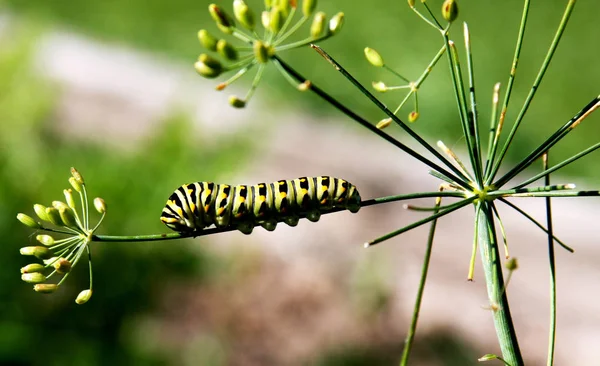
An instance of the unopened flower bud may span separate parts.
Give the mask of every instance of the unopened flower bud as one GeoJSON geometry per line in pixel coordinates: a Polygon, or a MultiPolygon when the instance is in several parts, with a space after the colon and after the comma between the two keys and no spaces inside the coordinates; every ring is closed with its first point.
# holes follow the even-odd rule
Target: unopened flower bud
{"type": "Polygon", "coordinates": [[[408,117],[408,121],[411,122],[411,123],[416,121],[419,117],[419,113],[415,111],[413,111],[409,113],[408,117]]]}
{"type": "Polygon", "coordinates": [[[253,30],[255,25],[254,20],[254,15],[244,0],[234,0],[233,5],[234,15],[239,22],[244,27],[249,30],[253,30]]]}
{"type": "Polygon", "coordinates": [[[94,204],[95,209],[101,214],[104,214],[106,211],[106,205],[105,201],[101,198],[100,197],[96,197],[93,202],[94,204]]]}
{"type": "Polygon", "coordinates": [[[452,22],[457,18],[458,14],[458,8],[457,4],[455,0],[445,0],[442,6],[442,15],[445,20],[449,22],[452,22]]]}
{"type": "Polygon", "coordinates": [[[372,85],[375,90],[379,92],[384,92],[388,91],[388,89],[385,83],[381,81],[377,82],[373,82],[372,85]]]}
{"type": "Polygon", "coordinates": [[[329,23],[329,29],[332,34],[334,34],[340,31],[343,25],[344,21],[344,12],[340,12],[335,15],[332,18],[329,23]]]}
{"type": "Polygon", "coordinates": [[[46,209],[46,213],[51,223],[57,226],[64,226],[64,224],[61,219],[60,216],[59,211],[54,207],[47,207],[46,209]]]}
{"type": "Polygon", "coordinates": [[[218,39],[206,30],[202,29],[198,31],[198,38],[201,45],[208,50],[212,51],[216,51],[216,47],[218,39]]]}
{"type": "Polygon", "coordinates": [[[21,213],[17,214],[17,218],[20,222],[29,227],[34,229],[38,229],[42,227],[42,226],[31,217],[25,214],[21,213]]]}
{"type": "Polygon", "coordinates": [[[61,258],[56,261],[55,261],[53,265],[56,270],[58,274],[64,274],[70,272],[70,271],[72,267],[72,263],[68,260],[64,258],[61,258]]]}
{"type": "Polygon", "coordinates": [[[313,14],[317,4],[317,0],[303,0],[302,7],[302,11],[304,16],[307,17],[313,14]]]}
{"type": "Polygon", "coordinates": [[[391,124],[392,120],[391,118],[387,118],[383,119],[377,123],[376,128],[380,129],[381,130],[386,128],[391,124]]]}
{"type": "Polygon", "coordinates": [[[86,290],[84,290],[79,293],[75,301],[78,304],[83,304],[87,302],[91,298],[92,294],[92,290],[88,289],[86,290]]]}
{"type": "Polygon", "coordinates": [[[412,8],[415,6],[415,0],[409,0],[407,1],[409,6],[412,8]]]}
{"type": "Polygon", "coordinates": [[[35,284],[34,287],[34,291],[46,294],[53,293],[58,289],[58,285],[54,284],[35,284]]]}
{"type": "Polygon", "coordinates": [[[55,209],[60,210],[62,208],[68,208],[68,205],[65,203],[61,201],[54,201],[53,200],[52,205],[55,209]]]}
{"type": "Polygon", "coordinates": [[[209,4],[209,12],[214,21],[215,21],[220,29],[226,33],[231,34],[233,31],[234,23],[232,19],[222,8],[215,4],[209,4]]]}
{"type": "Polygon", "coordinates": [[[226,59],[229,60],[236,60],[238,57],[238,53],[236,49],[228,42],[224,39],[222,39],[217,42],[217,52],[226,59]]]}
{"type": "Polygon", "coordinates": [[[270,60],[269,50],[268,48],[262,41],[258,40],[256,41],[255,41],[253,45],[254,55],[257,60],[261,63],[266,63],[270,60]]]}
{"type": "Polygon", "coordinates": [[[85,185],[84,180],[81,174],[73,167],[71,169],[71,174],[74,179],[75,177],[76,182],[81,185],[85,185]]]}
{"type": "Polygon", "coordinates": [[[229,97],[229,104],[235,108],[244,108],[246,104],[246,101],[243,100],[238,98],[238,97],[233,95],[229,97]]]}
{"type": "Polygon", "coordinates": [[[505,265],[508,270],[511,271],[518,269],[518,259],[513,257],[508,260],[505,265]]]}
{"type": "Polygon", "coordinates": [[[63,194],[64,192],[65,199],[67,204],[70,208],[75,209],[75,202],[72,189],[64,189],[63,194]]]}
{"type": "Polygon", "coordinates": [[[50,220],[46,212],[46,207],[40,204],[35,204],[34,207],[33,207],[36,214],[41,220],[45,221],[50,222],[50,220]]]}
{"type": "Polygon", "coordinates": [[[70,207],[61,207],[59,210],[59,214],[65,226],[69,227],[74,228],[78,227],[73,211],[70,207]]]}
{"type": "Polygon", "coordinates": [[[493,354],[486,354],[478,359],[479,362],[483,362],[493,360],[498,359],[498,356],[493,354]]]}
{"type": "Polygon", "coordinates": [[[269,25],[268,29],[274,34],[278,33],[280,31],[283,24],[285,20],[285,16],[282,7],[278,6],[276,6],[271,9],[270,14],[269,21],[269,25]]]}
{"type": "Polygon", "coordinates": [[[41,234],[36,236],[36,240],[42,244],[46,246],[50,246],[54,245],[54,238],[51,236],[49,235],[41,234]]]}
{"type": "Polygon", "coordinates": [[[303,81],[305,82],[299,84],[297,88],[300,91],[305,91],[309,89],[312,85],[311,81],[307,80],[303,81]]]}
{"type": "Polygon", "coordinates": [[[261,14],[261,22],[263,26],[265,29],[269,29],[270,19],[270,12],[268,11],[263,11],[261,14]]]}
{"type": "Polygon", "coordinates": [[[21,279],[26,282],[29,283],[41,283],[47,280],[46,276],[38,272],[33,272],[35,273],[26,273],[22,274],[21,279]]]}
{"type": "Polygon", "coordinates": [[[42,271],[46,268],[44,265],[37,263],[31,263],[33,264],[29,264],[21,268],[20,270],[22,274],[29,273],[41,272],[42,271]]]}
{"type": "Polygon", "coordinates": [[[380,54],[375,50],[371,48],[368,47],[364,49],[364,51],[365,55],[368,62],[377,67],[381,67],[385,64],[380,54]]]}
{"type": "Polygon", "coordinates": [[[325,12],[319,12],[314,15],[313,21],[311,25],[310,32],[311,37],[316,38],[322,35],[325,29],[325,25],[327,21],[325,12]]]}
{"type": "Polygon", "coordinates": [[[46,259],[50,258],[54,255],[53,254],[48,248],[40,246],[26,246],[28,247],[24,247],[20,248],[20,254],[23,255],[27,255],[27,256],[31,255],[35,256],[40,259],[46,259]]]}
{"type": "Polygon", "coordinates": [[[223,68],[220,62],[216,59],[206,54],[201,54],[198,60],[194,65],[197,72],[202,76],[208,78],[214,78],[218,76],[223,72],[223,68]]]}

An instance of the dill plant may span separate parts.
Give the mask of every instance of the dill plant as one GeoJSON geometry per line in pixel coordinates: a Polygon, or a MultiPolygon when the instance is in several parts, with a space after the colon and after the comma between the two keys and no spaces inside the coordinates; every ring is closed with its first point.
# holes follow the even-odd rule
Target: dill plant
{"type": "MultiPolygon", "coordinates": [[[[468,279],[473,279],[476,256],[479,251],[484,270],[489,302],[488,307],[494,321],[501,354],[490,353],[480,357],[480,362],[496,359],[507,365],[523,365],[523,361],[510,311],[507,287],[512,272],[519,268],[517,259],[509,256],[507,243],[497,205],[507,205],[531,221],[547,234],[551,287],[551,312],[547,364],[554,364],[556,321],[555,243],[568,251],[574,251],[554,235],[552,223],[551,197],[598,197],[600,191],[578,191],[573,184],[551,184],[549,175],[600,148],[600,142],[554,165],[549,165],[548,152],[600,106],[600,96],[594,98],[561,127],[516,164],[506,167],[505,157],[547,71],[575,5],[575,0],[568,0],[563,15],[528,95],[520,106],[514,106],[512,95],[529,12],[530,0],[525,0],[513,58],[506,85],[498,83],[493,87],[491,118],[486,122],[479,117],[469,29],[466,23],[458,27],[465,46],[465,55],[460,54],[451,36],[460,11],[455,0],[444,0],[440,12],[431,8],[427,1],[408,0],[408,6],[431,30],[439,32],[443,44],[417,80],[410,80],[388,66],[379,52],[368,46],[363,52],[372,66],[383,68],[402,81],[401,85],[390,85],[382,81],[373,82],[372,87],[376,92],[406,91],[395,109],[391,110],[352,75],[336,59],[317,44],[337,34],[342,28],[345,16],[340,12],[328,20],[325,13],[316,11],[316,0],[304,0],[299,7],[295,0],[267,0],[259,19],[263,29],[259,31],[257,17],[244,0],[233,0],[233,17],[218,5],[210,4],[209,11],[217,27],[226,37],[221,39],[205,28],[198,32],[199,43],[210,53],[202,53],[194,65],[200,75],[207,78],[217,78],[228,72],[236,72],[216,87],[219,92],[255,68],[256,72],[246,97],[231,96],[229,100],[232,107],[241,108],[246,106],[260,82],[265,67],[271,63],[295,87],[302,91],[311,92],[354,121],[429,167],[429,173],[441,181],[438,190],[362,200],[361,207],[422,198],[436,198],[432,207],[406,205],[408,209],[431,212],[428,217],[366,242],[364,247],[371,247],[422,225],[431,224],[412,318],[400,363],[407,364],[412,347],[438,218],[467,207],[475,211],[474,232],[468,279]],[[444,59],[448,65],[455,96],[457,112],[469,159],[468,164],[463,163],[454,152],[441,141],[437,142],[437,149],[416,132],[397,115],[412,100],[408,121],[415,122],[419,117],[418,92],[430,73],[444,59]],[[306,78],[280,57],[280,52],[309,45],[387,116],[378,122],[367,120],[306,78]],[[538,222],[508,198],[535,197],[544,199],[547,215],[546,224],[538,222]],[[392,124],[399,127],[431,156],[421,154],[386,131],[392,124]],[[513,179],[541,159],[543,169],[526,180],[512,183],[513,179]],[[310,22],[308,37],[295,41],[288,40],[310,22]],[[513,121],[506,120],[508,107],[520,109],[513,121]],[[497,226],[502,234],[502,244],[498,237],[497,226]],[[503,271],[509,271],[505,281],[503,271]],[[441,202],[452,198],[452,203],[441,202]],[[501,168],[507,172],[499,175],[501,168]]],[[[16,215],[19,221],[38,232],[46,232],[35,236],[40,245],[21,247],[21,255],[38,257],[42,262],[28,264],[21,269],[23,281],[34,284],[34,290],[41,293],[55,293],[73,268],[87,253],[90,284],[75,300],[79,305],[89,301],[92,295],[91,243],[170,240],[213,234],[236,229],[232,227],[206,229],[193,233],[178,233],[118,236],[95,234],[106,213],[106,203],[99,197],[92,204],[101,216],[95,225],[90,225],[90,204],[82,175],[72,167],[69,188],[64,190],[65,202],[55,201],[49,206],[33,205],[38,219],[22,213],[16,215]],[[60,277],[56,283],[47,283],[51,277],[60,277]]]]}

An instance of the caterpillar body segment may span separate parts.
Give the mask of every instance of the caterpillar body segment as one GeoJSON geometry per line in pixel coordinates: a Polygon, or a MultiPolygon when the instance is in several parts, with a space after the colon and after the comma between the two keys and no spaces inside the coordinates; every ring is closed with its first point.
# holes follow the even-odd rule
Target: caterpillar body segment
{"type": "Polygon", "coordinates": [[[234,186],[209,182],[198,182],[182,185],[173,192],[163,209],[160,220],[172,230],[183,233],[190,233],[214,225],[219,228],[234,227],[245,234],[250,234],[255,226],[259,225],[269,231],[274,230],[279,222],[283,222],[290,226],[296,226],[300,218],[306,218],[313,222],[318,221],[322,213],[327,213],[336,208],[343,208],[355,213],[360,209],[361,198],[355,186],[343,179],[326,176],[306,177],[289,180],[281,180],[271,183],[261,183],[254,185],[242,185],[234,186]]]}

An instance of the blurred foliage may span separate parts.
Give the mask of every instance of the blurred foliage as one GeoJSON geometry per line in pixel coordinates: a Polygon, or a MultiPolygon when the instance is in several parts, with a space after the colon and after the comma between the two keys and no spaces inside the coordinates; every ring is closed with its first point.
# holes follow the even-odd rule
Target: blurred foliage
{"type": "MultiPolygon", "coordinates": [[[[86,306],[77,306],[72,299],[88,285],[82,265],[57,295],[51,296],[38,295],[19,279],[19,268],[28,262],[16,253],[32,233],[16,221],[15,214],[27,211],[35,202],[46,203],[62,197],[61,190],[67,186],[68,168],[75,165],[85,177],[92,196],[101,195],[109,205],[103,233],[124,234],[165,231],[157,216],[170,191],[183,182],[197,180],[199,174],[216,178],[241,165],[252,145],[246,140],[233,138],[207,149],[196,143],[198,136],[187,132],[191,125],[185,115],[173,115],[148,143],[127,154],[109,145],[78,141],[64,131],[57,130],[53,111],[57,89],[32,75],[30,62],[36,39],[35,29],[28,36],[0,38],[0,207],[0,228],[4,245],[0,246],[0,314],[0,364],[168,364],[171,355],[141,345],[134,328],[139,327],[138,320],[158,305],[162,289],[174,282],[202,283],[210,274],[216,259],[201,250],[202,239],[164,243],[94,244],[95,294],[86,306]]],[[[25,17],[33,23],[51,27],[55,25],[110,42],[166,53],[192,64],[201,50],[196,38],[197,29],[204,27],[216,31],[206,9],[210,1],[172,0],[93,0],[79,3],[69,0],[4,0],[9,10],[25,17]]],[[[341,9],[346,13],[346,27],[336,39],[322,46],[366,84],[389,76],[369,66],[361,51],[366,45],[378,49],[391,67],[412,78],[418,76],[440,46],[439,36],[420,21],[403,2],[376,0],[368,2],[321,1],[320,7],[330,15],[341,9]]],[[[595,0],[580,0],[548,74],[522,128],[509,157],[517,160],[598,94],[600,53],[596,38],[600,4],[595,0]]],[[[506,82],[521,10],[520,2],[478,2],[460,1],[460,20],[470,20],[482,118],[485,122],[494,82],[506,82]]],[[[434,140],[444,136],[447,146],[462,145],[450,82],[442,62],[420,92],[421,117],[414,127],[434,140]]],[[[535,2],[533,6],[514,96],[515,101],[524,99],[558,23],[565,2],[535,2]]],[[[375,122],[383,116],[314,53],[308,50],[283,54],[299,71],[346,103],[350,103],[375,122]]],[[[319,365],[368,365],[393,363],[398,354],[398,346],[387,349],[334,351],[320,360],[319,365]]],[[[270,72],[261,87],[270,91],[280,91],[287,104],[268,103],[274,109],[303,104],[323,114],[333,110],[308,93],[301,94],[291,88],[276,72],[270,72]]],[[[423,341],[423,348],[416,350],[415,358],[431,360],[428,355],[447,355],[435,361],[452,360],[467,365],[466,347],[449,335],[423,341]]],[[[557,147],[551,159],[569,156],[597,141],[600,130],[595,115],[557,147]]],[[[599,159],[587,159],[568,168],[567,173],[600,179],[599,159]]],[[[402,98],[389,92],[381,98],[392,107],[402,98]]],[[[203,345],[221,352],[220,345],[203,345]]],[[[249,1],[257,10],[262,1],[249,1]]],[[[519,110],[513,105],[508,120],[519,110]]],[[[230,10],[230,2],[218,2],[230,10]]],[[[429,2],[435,7],[442,0],[429,2]]]]}
{"type": "Polygon", "coordinates": [[[0,171],[0,231],[3,237],[0,249],[0,315],[0,363],[60,365],[77,364],[160,364],[167,361],[160,349],[152,349],[150,355],[131,337],[129,329],[137,327],[137,320],[150,312],[158,304],[164,289],[173,283],[201,283],[218,263],[217,259],[201,250],[203,239],[156,243],[95,243],[92,247],[94,259],[94,295],[88,304],[81,306],[75,304],[74,299],[79,291],[88,287],[86,264],[79,265],[57,294],[51,296],[35,293],[31,286],[20,281],[19,269],[29,261],[18,255],[19,248],[35,241],[33,233],[15,219],[16,212],[33,213],[33,203],[49,204],[53,200],[63,200],[62,189],[68,187],[69,167],[75,165],[84,175],[92,198],[100,194],[108,204],[108,214],[100,233],[129,234],[159,232],[167,230],[158,220],[162,206],[172,189],[201,170],[204,174],[216,177],[229,169],[235,169],[251,146],[242,139],[231,139],[229,143],[219,144],[218,151],[203,150],[189,131],[192,127],[185,116],[176,116],[165,122],[148,143],[133,152],[125,153],[105,143],[98,145],[89,141],[79,141],[56,124],[53,107],[57,90],[32,74],[31,54],[37,33],[27,25],[13,32],[11,39],[3,38],[0,55],[0,171]],[[207,157],[199,162],[198,156],[207,157]]]}
{"type": "MultiPolygon", "coordinates": [[[[162,52],[188,61],[191,67],[201,48],[195,36],[198,29],[203,28],[218,32],[208,14],[207,7],[213,1],[185,0],[132,0],[125,2],[114,0],[75,2],[68,0],[6,0],[10,9],[27,14],[40,22],[59,22],[77,31],[106,40],[162,52]]],[[[382,54],[387,64],[410,78],[416,78],[439,49],[441,39],[436,31],[426,25],[410,10],[405,2],[375,0],[370,2],[320,1],[319,7],[331,16],[340,9],[346,13],[346,25],[339,36],[321,45],[360,80],[369,86],[372,80],[391,79],[390,75],[372,67],[365,61],[362,50],[365,46],[373,47],[382,54]]],[[[596,39],[597,25],[600,20],[600,2],[593,0],[580,0],[577,5],[561,45],[524,123],[507,158],[518,160],[532,150],[532,144],[537,144],[569,119],[597,94],[600,81],[600,48],[596,39]]],[[[459,21],[468,20],[475,54],[475,68],[482,121],[487,121],[493,84],[499,81],[505,86],[512,59],[522,6],[522,2],[481,2],[459,1],[459,21]]],[[[532,2],[528,28],[513,97],[513,104],[507,115],[508,122],[517,115],[520,103],[524,100],[558,24],[566,1],[532,2]]],[[[442,138],[449,147],[463,147],[454,98],[446,68],[441,61],[420,92],[421,117],[414,127],[417,131],[430,135],[432,141],[442,138]]],[[[295,50],[283,55],[303,74],[375,122],[384,116],[315,53],[309,50],[295,50]]],[[[551,160],[557,162],[596,142],[596,138],[600,133],[599,116],[593,116],[573,134],[553,149],[551,160]]],[[[324,113],[332,113],[332,109],[309,93],[300,94],[289,86],[276,71],[270,69],[261,88],[282,91],[287,104],[280,108],[306,103],[324,113]]],[[[588,158],[563,169],[564,173],[600,180],[600,164],[597,159],[588,158]]],[[[394,107],[404,95],[391,93],[381,96],[385,103],[394,107]]],[[[456,22],[454,36],[458,46],[462,46],[461,22],[456,22]]],[[[263,0],[248,0],[249,4],[257,11],[262,8],[263,0]]],[[[226,9],[231,12],[231,1],[214,1],[226,9]]],[[[438,9],[442,1],[429,0],[432,9],[438,9]]],[[[399,114],[404,120],[410,111],[406,109],[399,114]]],[[[272,93],[266,98],[274,98],[280,93],[272,93]]],[[[279,108],[273,103],[271,108],[279,108]]]]}

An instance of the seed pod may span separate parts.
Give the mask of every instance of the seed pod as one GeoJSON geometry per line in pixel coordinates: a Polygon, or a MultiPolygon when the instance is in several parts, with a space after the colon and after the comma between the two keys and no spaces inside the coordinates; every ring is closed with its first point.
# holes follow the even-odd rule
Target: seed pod
{"type": "Polygon", "coordinates": [[[208,50],[212,51],[216,51],[217,43],[217,38],[215,37],[205,29],[201,29],[198,33],[198,38],[202,46],[208,50]]]}
{"type": "Polygon", "coordinates": [[[64,189],[63,191],[67,205],[72,209],[75,209],[75,202],[72,189],[64,189]]]}
{"type": "Polygon", "coordinates": [[[442,6],[442,15],[445,20],[449,22],[452,22],[457,18],[458,14],[458,8],[457,4],[455,0],[445,0],[442,6]]]}
{"type": "Polygon", "coordinates": [[[375,90],[379,92],[387,92],[388,90],[388,89],[385,83],[381,81],[377,81],[379,82],[373,82],[372,85],[375,90]]]}
{"type": "Polygon", "coordinates": [[[26,273],[22,274],[21,279],[26,282],[29,283],[40,283],[44,282],[48,278],[42,274],[38,272],[33,272],[35,273],[26,273]]]}
{"type": "Polygon", "coordinates": [[[383,119],[377,123],[376,128],[380,129],[381,130],[386,128],[391,124],[392,120],[391,118],[387,118],[383,119]]]}
{"type": "Polygon", "coordinates": [[[36,240],[42,244],[46,246],[50,246],[54,245],[55,240],[54,239],[52,236],[48,235],[41,234],[36,236],[36,240]]]}
{"type": "Polygon", "coordinates": [[[323,12],[319,12],[314,15],[313,21],[311,25],[310,32],[311,37],[316,38],[320,36],[321,36],[325,29],[325,25],[327,20],[326,18],[326,14],[323,12]]]}
{"type": "Polygon", "coordinates": [[[33,207],[36,214],[41,220],[45,221],[50,222],[50,218],[48,216],[46,212],[46,207],[40,204],[35,204],[33,207]]]}
{"type": "Polygon", "coordinates": [[[244,27],[249,30],[253,30],[255,25],[254,19],[254,15],[251,10],[245,2],[244,0],[234,0],[233,5],[234,15],[239,22],[244,27]]]}
{"type": "Polygon", "coordinates": [[[78,294],[78,295],[75,301],[78,304],[83,304],[87,302],[91,298],[92,294],[92,290],[91,289],[87,289],[82,291],[78,294]]]}
{"type": "Polygon", "coordinates": [[[46,214],[48,215],[49,221],[53,224],[57,226],[64,226],[64,224],[61,219],[60,216],[59,211],[54,207],[47,207],[46,210],[46,214]]]}
{"type": "Polygon", "coordinates": [[[302,7],[303,16],[308,17],[313,14],[317,4],[317,0],[303,0],[302,7]]]}
{"type": "Polygon", "coordinates": [[[20,270],[22,274],[29,273],[39,272],[43,271],[46,267],[44,265],[37,263],[31,263],[33,264],[29,264],[21,268],[20,270]]]}
{"type": "Polygon", "coordinates": [[[364,49],[364,51],[365,55],[368,62],[377,67],[381,67],[385,64],[380,54],[375,50],[371,48],[368,47],[364,49]]]}
{"type": "Polygon", "coordinates": [[[233,32],[234,23],[233,20],[222,8],[215,4],[209,4],[209,12],[211,16],[216,23],[222,31],[229,34],[233,32]]]}
{"type": "Polygon", "coordinates": [[[53,265],[54,267],[59,274],[64,274],[70,272],[70,271],[72,267],[72,263],[68,260],[64,258],[59,258],[53,265]]]}
{"type": "Polygon", "coordinates": [[[408,117],[408,121],[411,122],[411,123],[416,121],[419,117],[419,113],[415,111],[413,111],[409,113],[408,117]]]}
{"type": "Polygon", "coordinates": [[[343,25],[344,21],[344,14],[343,12],[339,12],[330,20],[329,25],[329,29],[332,34],[334,34],[340,31],[343,25]]]}
{"type": "Polygon", "coordinates": [[[58,289],[58,285],[54,284],[35,284],[34,287],[34,291],[41,293],[50,294],[48,293],[53,293],[58,289]]]}
{"type": "Polygon", "coordinates": [[[100,197],[96,197],[93,202],[94,204],[95,209],[101,214],[104,214],[106,211],[106,205],[105,201],[101,198],[100,197]]]}
{"type": "Polygon", "coordinates": [[[229,104],[235,108],[244,108],[246,104],[246,101],[243,100],[238,98],[238,97],[233,95],[229,97],[229,104]]]}
{"type": "Polygon", "coordinates": [[[38,229],[42,227],[42,226],[31,217],[25,214],[21,213],[17,214],[17,218],[20,222],[29,227],[34,229],[38,229]]]}
{"type": "Polygon", "coordinates": [[[229,43],[224,39],[222,39],[217,42],[217,52],[226,59],[229,60],[235,60],[238,58],[238,54],[236,49],[229,43]]]}
{"type": "Polygon", "coordinates": [[[269,54],[268,48],[262,41],[258,40],[256,41],[255,41],[253,45],[254,55],[257,60],[261,63],[266,63],[268,62],[270,57],[269,54]]]}
{"type": "Polygon", "coordinates": [[[205,54],[201,54],[198,60],[194,65],[197,72],[204,77],[209,78],[214,78],[218,76],[222,73],[223,69],[221,63],[217,60],[205,54]]]}

